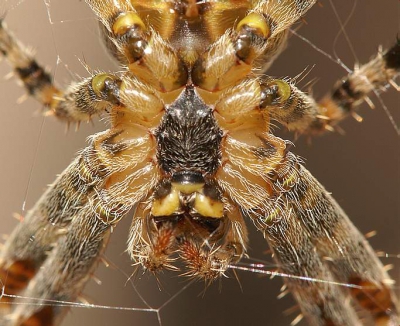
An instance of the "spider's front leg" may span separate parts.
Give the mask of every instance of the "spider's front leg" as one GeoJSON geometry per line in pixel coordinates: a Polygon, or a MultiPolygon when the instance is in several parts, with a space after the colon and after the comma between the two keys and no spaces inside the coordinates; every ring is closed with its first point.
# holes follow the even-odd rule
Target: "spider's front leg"
{"type": "MultiPolygon", "coordinates": [[[[187,81],[187,69],[183,62],[174,49],[166,42],[161,37],[157,32],[150,27],[146,25],[140,15],[147,17],[147,12],[143,10],[136,10],[130,2],[122,0],[112,1],[87,0],[86,1],[98,17],[102,24],[101,26],[106,46],[117,59],[127,65],[129,70],[134,76],[151,85],[161,92],[169,92],[183,87],[187,81]]],[[[159,7],[168,6],[168,4],[159,3],[159,7]]]]}
{"type": "Polygon", "coordinates": [[[286,44],[288,28],[301,17],[315,4],[316,0],[304,0],[298,1],[287,0],[283,1],[259,1],[237,25],[234,30],[229,30],[223,35],[206,51],[195,61],[191,74],[193,83],[202,89],[213,92],[223,89],[236,83],[251,73],[257,73],[261,70],[265,71],[272,63],[274,59],[282,50],[286,44]]]}

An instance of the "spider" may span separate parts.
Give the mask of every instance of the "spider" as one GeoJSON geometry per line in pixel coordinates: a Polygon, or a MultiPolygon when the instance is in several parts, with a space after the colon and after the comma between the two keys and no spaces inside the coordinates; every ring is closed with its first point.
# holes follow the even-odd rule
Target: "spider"
{"type": "MultiPolygon", "coordinates": [[[[185,180],[188,176],[183,173],[181,174],[179,174],[175,177],[179,179],[179,178],[183,178],[185,180]]],[[[162,189],[159,191],[165,191],[164,186],[160,186],[160,187],[156,189],[162,189]]],[[[211,277],[211,278],[215,276],[211,275],[205,275],[206,278],[211,277]]],[[[184,249],[183,252],[187,254],[188,253],[188,249],[184,249]]],[[[210,272],[210,270],[213,274],[215,271],[215,269],[212,269],[207,271],[210,272]]],[[[147,266],[147,268],[154,268],[154,266],[147,266]]],[[[170,229],[169,227],[164,227],[168,230],[167,231],[170,229]]],[[[202,236],[201,238],[207,238],[203,236],[202,236]]],[[[256,214],[257,214],[257,212],[253,212],[256,214]]],[[[179,238],[178,236],[177,238],[179,238]]],[[[179,182],[178,183],[179,185],[179,182]]],[[[168,188],[168,185],[167,186],[168,188]]]]}

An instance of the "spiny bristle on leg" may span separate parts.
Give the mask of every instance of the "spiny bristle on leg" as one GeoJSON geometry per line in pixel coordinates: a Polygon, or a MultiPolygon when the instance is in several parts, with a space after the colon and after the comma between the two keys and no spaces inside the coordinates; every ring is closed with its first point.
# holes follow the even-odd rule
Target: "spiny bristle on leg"
{"type": "Polygon", "coordinates": [[[145,269],[150,271],[154,273],[158,271],[163,268],[174,270],[178,269],[170,263],[176,259],[170,257],[173,252],[172,246],[175,239],[173,228],[166,225],[159,230],[158,234],[152,242],[152,244],[146,246],[142,249],[140,254],[139,261],[145,269]]]}
{"type": "Polygon", "coordinates": [[[182,274],[186,276],[208,280],[212,280],[217,278],[224,274],[224,273],[228,267],[228,261],[226,260],[219,259],[215,253],[218,252],[218,249],[213,252],[208,251],[210,250],[205,250],[192,241],[188,240],[184,240],[179,247],[180,257],[185,261],[187,269],[187,273],[182,274]]]}

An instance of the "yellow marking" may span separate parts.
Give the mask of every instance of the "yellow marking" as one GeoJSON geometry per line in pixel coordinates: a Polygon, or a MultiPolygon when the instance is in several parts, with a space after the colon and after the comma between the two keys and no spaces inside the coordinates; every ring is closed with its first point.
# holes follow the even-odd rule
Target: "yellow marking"
{"type": "Polygon", "coordinates": [[[140,28],[142,30],[146,30],[146,26],[145,25],[141,19],[136,13],[132,12],[125,12],[127,13],[123,13],[117,18],[112,27],[113,33],[120,36],[125,34],[128,30],[135,26],[140,28]]]}
{"type": "Polygon", "coordinates": [[[280,215],[282,215],[282,212],[280,207],[279,206],[263,219],[263,222],[267,224],[271,224],[275,219],[279,218],[280,215]]]}
{"type": "Polygon", "coordinates": [[[101,92],[104,90],[105,86],[105,82],[109,80],[111,81],[115,79],[110,76],[111,75],[105,74],[98,74],[93,77],[91,84],[93,90],[97,96],[101,97],[101,92]]]}
{"type": "Polygon", "coordinates": [[[205,217],[222,218],[224,215],[224,204],[221,202],[212,200],[204,195],[202,194],[197,194],[195,198],[194,205],[194,209],[200,214],[205,217]]]}
{"type": "Polygon", "coordinates": [[[173,188],[170,194],[163,198],[154,200],[152,205],[151,214],[154,216],[167,216],[171,215],[179,210],[180,204],[179,192],[175,189],[173,188]]]}
{"type": "Polygon", "coordinates": [[[290,188],[296,183],[297,175],[297,170],[294,169],[292,173],[286,178],[285,178],[283,182],[283,185],[286,189],[286,187],[290,188]]]}
{"type": "Polygon", "coordinates": [[[270,29],[264,18],[264,17],[257,13],[252,12],[241,20],[238,25],[236,29],[238,32],[245,25],[249,26],[249,27],[257,30],[257,32],[265,38],[268,38],[270,35],[270,29]]]}
{"type": "Polygon", "coordinates": [[[190,194],[192,193],[201,191],[204,186],[204,183],[194,183],[186,184],[176,183],[172,183],[172,185],[173,189],[181,192],[185,194],[190,194]]]}
{"type": "Polygon", "coordinates": [[[284,102],[288,100],[291,94],[291,89],[289,84],[281,80],[275,80],[271,83],[278,86],[278,93],[280,102],[284,102]]]}
{"type": "Polygon", "coordinates": [[[81,177],[84,181],[84,182],[88,183],[92,181],[93,179],[93,174],[86,166],[84,160],[81,160],[79,163],[79,177],[81,177]]]}

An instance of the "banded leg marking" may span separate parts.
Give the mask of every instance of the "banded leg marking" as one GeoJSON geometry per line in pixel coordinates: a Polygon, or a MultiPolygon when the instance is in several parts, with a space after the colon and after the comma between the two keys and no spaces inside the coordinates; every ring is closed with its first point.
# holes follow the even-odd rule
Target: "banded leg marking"
{"type": "MultiPolygon", "coordinates": [[[[23,305],[16,305],[11,314],[7,317],[10,321],[9,325],[17,326],[58,325],[66,311],[66,308],[58,305],[46,305],[46,300],[74,301],[89,278],[91,272],[95,266],[99,256],[104,247],[104,238],[108,235],[109,226],[100,220],[93,211],[89,205],[86,205],[72,221],[68,228],[68,234],[59,240],[56,246],[44,263],[42,268],[38,272],[29,284],[28,288],[21,295],[25,297],[35,298],[32,304],[27,303],[26,299],[22,299],[23,305]]],[[[20,302],[19,298],[16,303],[20,302]]]]}
{"type": "Polygon", "coordinates": [[[353,114],[356,109],[366,98],[373,91],[380,91],[390,82],[398,76],[400,72],[400,42],[398,41],[393,47],[384,53],[380,53],[368,63],[358,68],[342,81],[339,81],[330,94],[326,95],[322,100],[317,103],[313,98],[305,94],[299,90],[293,85],[284,81],[267,79],[261,82],[261,96],[260,107],[265,109],[270,115],[274,119],[285,125],[289,129],[300,133],[311,134],[319,134],[327,130],[334,130],[334,126],[349,115],[353,114]]]}
{"type": "Polygon", "coordinates": [[[53,115],[62,121],[71,122],[89,121],[93,115],[103,112],[118,103],[118,94],[120,82],[118,78],[114,76],[106,74],[100,74],[77,83],[72,83],[64,92],[54,85],[52,78],[34,59],[32,55],[8,30],[4,22],[0,19],[0,51],[7,59],[24,85],[30,95],[40,102],[44,106],[46,115],[53,115]]]}
{"type": "MultiPolygon", "coordinates": [[[[390,287],[390,278],[368,243],[329,194],[311,175],[307,170],[298,163],[294,165],[289,162],[296,158],[289,154],[286,158],[288,164],[296,167],[295,171],[291,169],[277,178],[276,183],[288,185],[282,193],[285,207],[275,211],[280,212],[291,212],[287,214],[281,214],[277,217],[268,219],[268,224],[263,221],[255,224],[267,234],[267,239],[275,250],[275,257],[279,262],[282,270],[293,274],[310,276],[313,272],[316,264],[323,273],[319,275],[311,276],[320,279],[321,275],[326,275],[328,281],[352,285],[349,291],[342,288],[339,292],[346,294],[342,300],[351,295],[355,303],[367,310],[376,325],[398,325],[397,299],[390,287]],[[287,267],[289,261],[297,261],[293,258],[286,261],[287,257],[296,254],[299,267],[293,266],[287,267]],[[284,232],[287,228],[300,224],[299,231],[284,232]],[[317,250],[307,249],[306,241],[317,250]],[[311,269],[310,262],[318,261],[311,269]],[[297,235],[293,239],[289,238],[293,232],[297,235]],[[305,268],[302,271],[295,268],[305,268]],[[305,252],[309,253],[303,256],[305,252]]],[[[300,291],[290,284],[293,280],[287,280],[288,285],[294,293],[302,298],[299,302],[306,317],[316,325],[356,325],[360,322],[350,319],[340,320],[334,312],[344,308],[333,307],[330,297],[322,302],[314,296],[304,296],[295,293],[300,291]],[[310,314],[311,310],[316,308],[320,311],[310,314]]],[[[327,293],[336,293],[338,289],[326,288],[327,293]]],[[[275,188],[283,189],[280,185],[275,188]]],[[[354,307],[348,306],[349,311],[354,307]]],[[[332,287],[339,287],[332,283],[332,287]]],[[[348,314],[351,312],[342,312],[348,314]]]]}
{"type": "Polygon", "coordinates": [[[285,283],[299,305],[303,314],[311,325],[350,326],[360,326],[362,325],[350,304],[348,298],[349,297],[347,289],[335,284],[336,280],[317,252],[309,234],[305,231],[302,225],[288,203],[284,203],[279,209],[280,212],[287,212],[276,217],[275,221],[268,225],[265,229],[261,229],[274,253],[274,258],[278,264],[280,272],[295,276],[292,278],[284,278],[285,283]]]}
{"type": "Polygon", "coordinates": [[[171,46],[165,42],[157,32],[149,27],[147,27],[131,4],[125,1],[113,1],[109,0],[105,1],[90,0],[86,1],[97,15],[104,26],[103,31],[105,34],[104,38],[109,38],[106,44],[112,53],[121,61],[126,63],[134,76],[151,85],[162,92],[169,92],[181,88],[186,84],[188,76],[184,63],[171,46]]]}

